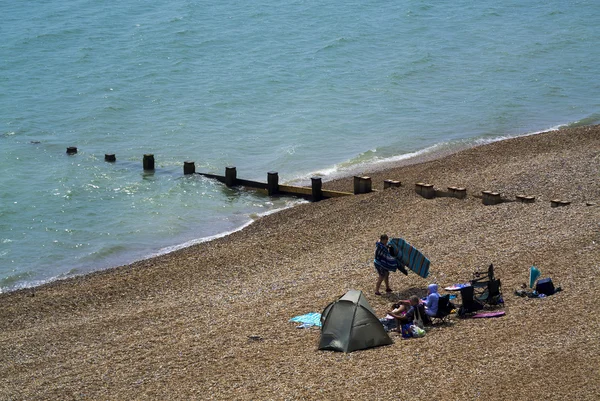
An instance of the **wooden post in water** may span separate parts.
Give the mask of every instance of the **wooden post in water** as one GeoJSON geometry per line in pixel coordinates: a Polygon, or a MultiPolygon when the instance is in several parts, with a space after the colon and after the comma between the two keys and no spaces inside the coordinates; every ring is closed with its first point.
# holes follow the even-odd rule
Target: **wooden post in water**
{"type": "Polygon", "coordinates": [[[232,187],[236,185],[237,176],[237,172],[236,167],[232,166],[227,166],[225,170],[225,183],[227,187],[232,187]]]}
{"type": "Polygon", "coordinates": [[[195,162],[191,161],[184,161],[184,164],[183,169],[184,175],[194,174],[195,172],[195,162]]]}
{"type": "Polygon", "coordinates": [[[78,150],[77,151],[77,147],[67,147],[66,153],[69,155],[76,154],[78,150]]]}
{"type": "Polygon", "coordinates": [[[279,179],[278,174],[277,172],[271,171],[272,172],[268,172],[267,183],[267,188],[269,197],[270,196],[277,194],[279,191],[279,187],[278,183],[279,179]]]}
{"type": "Polygon", "coordinates": [[[312,197],[312,201],[315,202],[321,201],[323,197],[322,192],[322,178],[320,177],[311,177],[312,197]]]}
{"type": "Polygon", "coordinates": [[[116,158],[115,154],[105,154],[105,161],[108,162],[116,162],[116,158]]]}
{"type": "Polygon", "coordinates": [[[143,169],[146,170],[153,170],[155,169],[154,165],[155,165],[154,155],[152,154],[144,154],[143,161],[143,169]]]}

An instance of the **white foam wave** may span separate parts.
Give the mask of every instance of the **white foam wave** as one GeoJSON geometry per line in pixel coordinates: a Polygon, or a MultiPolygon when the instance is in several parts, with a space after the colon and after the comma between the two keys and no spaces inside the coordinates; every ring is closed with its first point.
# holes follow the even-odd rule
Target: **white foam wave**
{"type": "Polygon", "coordinates": [[[221,238],[241,230],[245,228],[254,222],[254,220],[249,220],[240,226],[232,230],[205,237],[195,239],[179,244],[167,247],[165,247],[150,255],[148,258],[150,258],[163,255],[198,244],[211,241],[216,239],[221,238]]]}
{"type": "Polygon", "coordinates": [[[305,183],[312,177],[316,176],[331,180],[343,177],[357,171],[362,170],[371,166],[375,168],[382,165],[397,163],[430,155],[443,155],[475,146],[479,146],[518,137],[534,135],[546,132],[559,130],[569,124],[561,124],[544,129],[525,133],[515,134],[500,135],[485,137],[479,137],[449,141],[440,142],[416,151],[387,157],[381,157],[375,156],[365,159],[365,156],[369,153],[373,154],[377,153],[377,148],[364,152],[356,158],[328,167],[313,171],[304,175],[296,177],[291,181],[305,183]]]}
{"type": "Polygon", "coordinates": [[[432,153],[438,150],[447,143],[439,143],[417,151],[399,155],[397,155],[385,158],[381,158],[373,160],[371,164],[378,164],[396,162],[402,161],[421,156],[427,154],[432,153]]]}
{"type": "Polygon", "coordinates": [[[509,135],[501,135],[492,137],[484,138],[475,138],[473,141],[474,144],[478,146],[492,143],[519,137],[523,137],[535,135],[540,134],[545,132],[556,131],[568,125],[566,124],[560,124],[546,129],[524,133],[509,135]]]}

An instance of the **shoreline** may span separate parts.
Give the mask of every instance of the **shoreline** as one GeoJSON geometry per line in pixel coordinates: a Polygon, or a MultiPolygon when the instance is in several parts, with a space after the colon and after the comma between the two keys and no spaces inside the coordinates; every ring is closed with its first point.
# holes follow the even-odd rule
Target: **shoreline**
{"type": "MultiPolygon", "coordinates": [[[[111,399],[372,399],[411,398],[474,399],[485,393],[489,399],[529,400],[533,394],[546,399],[595,399],[600,380],[600,306],[589,302],[599,294],[600,244],[600,125],[560,130],[468,149],[445,158],[370,174],[378,188],[386,177],[402,180],[404,187],[296,206],[264,217],[230,235],[150,259],[35,288],[0,295],[0,399],[60,399],[81,397],[111,399]],[[316,351],[320,332],[316,329],[299,330],[287,320],[296,315],[318,311],[350,289],[361,290],[377,315],[383,317],[393,301],[421,293],[430,281],[445,285],[467,281],[475,270],[484,268],[492,262],[502,283],[506,315],[497,319],[458,319],[451,315],[448,324],[432,328],[425,337],[406,341],[392,334],[393,345],[347,354],[316,351]],[[422,251],[432,262],[427,281],[414,274],[391,276],[393,295],[373,296],[375,277],[372,261],[374,244],[381,232],[401,236],[422,251]],[[526,281],[532,264],[564,291],[541,300],[516,297],[512,292],[526,281]],[[467,199],[439,198],[428,200],[414,194],[414,180],[426,180],[438,186],[463,184],[469,192],[467,199]],[[472,195],[489,186],[508,195],[523,192],[537,195],[535,204],[511,202],[488,207],[472,195]],[[428,379],[423,386],[405,386],[399,379],[409,367],[428,379]],[[568,207],[552,208],[549,201],[557,196],[573,201],[568,207]]],[[[352,186],[351,178],[327,183],[332,187],[352,186]]]]}
{"type": "MultiPolygon", "coordinates": [[[[343,182],[350,179],[355,175],[360,175],[366,172],[378,173],[442,159],[457,153],[482,146],[528,136],[554,132],[567,126],[563,125],[545,130],[506,136],[495,136],[487,139],[477,138],[471,138],[467,144],[459,145],[450,141],[441,142],[421,150],[403,155],[394,156],[381,160],[372,161],[365,164],[359,164],[351,168],[334,173],[331,177],[324,177],[323,186],[330,189],[331,184],[337,187],[337,182],[343,182]],[[440,147],[443,149],[436,151],[431,149],[440,147]]],[[[189,240],[183,243],[160,248],[155,252],[142,257],[133,259],[123,264],[90,270],[84,273],[53,277],[48,279],[36,280],[36,284],[30,285],[26,283],[19,287],[1,291],[0,294],[6,294],[22,290],[26,291],[49,284],[129,265],[168,254],[181,249],[212,241],[232,234],[245,228],[258,220],[251,215],[247,215],[248,221],[234,229],[199,238],[189,240]]],[[[258,214],[259,219],[264,216],[297,206],[295,204],[290,206],[278,208],[274,210],[258,214]]],[[[306,178],[289,180],[289,183],[301,183],[305,185],[310,185],[306,178]]]]}

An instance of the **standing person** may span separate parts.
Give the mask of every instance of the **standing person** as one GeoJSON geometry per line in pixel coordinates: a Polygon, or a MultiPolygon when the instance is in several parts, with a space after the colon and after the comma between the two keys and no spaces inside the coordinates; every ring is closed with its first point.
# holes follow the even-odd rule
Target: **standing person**
{"type": "Polygon", "coordinates": [[[389,285],[389,272],[391,271],[395,272],[398,267],[398,260],[390,254],[387,244],[389,238],[386,234],[380,235],[380,239],[376,244],[374,264],[378,276],[375,288],[375,295],[382,295],[379,291],[382,282],[385,282],[386,288],[386,292],[393,292],[389,285]]]}

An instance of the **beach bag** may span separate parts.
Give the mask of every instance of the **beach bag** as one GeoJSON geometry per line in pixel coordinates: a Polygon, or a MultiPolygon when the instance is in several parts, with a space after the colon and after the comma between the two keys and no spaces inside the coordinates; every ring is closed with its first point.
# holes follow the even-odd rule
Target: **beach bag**
{"type": "Polygon", "coordinates": [[[401,328],[401,332],[402,338],[410,338],[412,337],[412,333],[411,329],[412,325],[408,323],[404,324],[402,324],[401,328]]]}
{"type": "Polygon", "coordinates": [[[423,329],[424,327],[423,319],[422,318],[419,309],[418,304],[415,308],[415,315],[413,319],[413,325],[417,326],[418,328],[423,329]]]}
{"type": "Polygon", "coordinates": [[[549,295],[553,295],[555,291],[555,289],[552,281],[551,278],[544,278],[546,279],[541,279],[537,281],[536,287],[536,291],[540,294],[549,295]]]}
{"type": "Polygon", "coordinates": [[[412,337],[419,338],[419,337],[423,337],[425,334],[426,333],[425,330],[415,325],[412,325],[410,328],[411,333],[412,337]]]}

